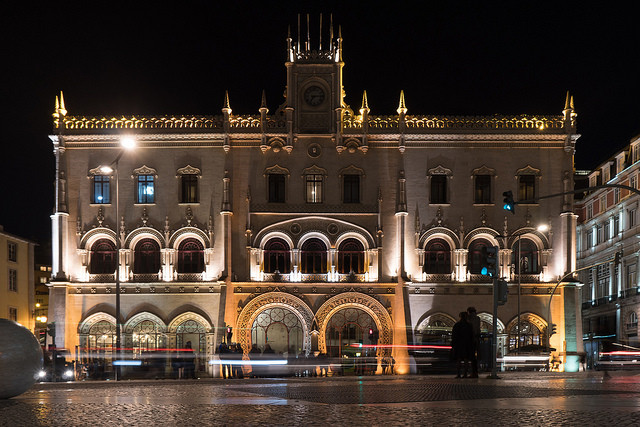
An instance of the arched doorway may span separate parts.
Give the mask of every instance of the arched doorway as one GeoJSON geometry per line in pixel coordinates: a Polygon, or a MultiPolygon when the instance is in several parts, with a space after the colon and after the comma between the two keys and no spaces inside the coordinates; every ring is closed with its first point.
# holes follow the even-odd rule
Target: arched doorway
{"type": "Polygon", "coordinates": [[[514,318],[508,325],[506,330],[507,336],[507,351],[513,351],[519,348],[522,352],[523,349],[535,349],[545,347],[545,336],[547,324],[541,317],[531,313],[521,313],[519,325],[518,318],[514,318]],[[518,347],[518,334],[520,338],[520,343],[518,347]]]}
{"type": "Polygon", "coordinates": [[[357,292],[346,292],[337,295],[327,300],[316,312],[315,319],[319,329],[318,344],[318,350],[322,353],[327,353],[327,335],[329,331],[329,323],[336,313],[347,308],[356,308],[365,312],[371,317],[375,326],[374,331],[378,332],[377,342],[378,346],[378,356],[390,356],[393,342],[393,331],[391,317],[386,308],[376,299],[368,295],[357,292]]]}
{"type": "Polygon", "coordinates": [[[379,333],[376,323],[370,314],[360,308],[354,307],[348,307],[337,311],[331,317],[327,325],[325,334],[327,354],[330,357],[341,357],[351,354],[354,347],[358,347],[362,344],[362,355],[369,355],[376,352],[372,346],[376,344],[375,340],[372,336],[379,333]]]}
{"type": "Polygon", "coordinates": [[[296,355],[302,353],[304,346],[304,339],[302,322],[298,316],[292,311],[285,307],[268,307],[259,313],[254,320],[251,329],[251,345],[256,345],[262,351],[269,346],[274,352],[279,354],[286,353],[296,355]]]}
{"type": "MultiPolygon", "coordinates": [[[[301,343],[298,347],[302,353],[308,354],[311,349],[311,333],[313,321],[313,313],[307,304],[299,298],[291,294],[280,292],[270,292],[258,296],[249,301],[245,306],[240,313],[235,329],[238,333],[238,341],[242,346],[244,353],[248,353],[254,341],[253,334],[253,327],[258,317],[268,309],[281,308],[283,309],[282,323],[292,325],[292,319],[288,316],[285,322],[285,317],[288,313],[292,313],[300,320],[301,336],[302,336],[301,343]]],[[[266,325],[267,319],[261,320],[262,325],[266,325]]],[[[282,326],[275,326],[274,333],[282,326]]],[[[273,318],[270,313],[270,320],[268,324],[272,323],[273,318]]],[[[256,332],[255,340],[260,340],[256,332]]],[[[280,319],[280,314],[276,314],[276,318],[280,319]]],[[[265,332],[265,344],[267,336],[265,332]]]]}

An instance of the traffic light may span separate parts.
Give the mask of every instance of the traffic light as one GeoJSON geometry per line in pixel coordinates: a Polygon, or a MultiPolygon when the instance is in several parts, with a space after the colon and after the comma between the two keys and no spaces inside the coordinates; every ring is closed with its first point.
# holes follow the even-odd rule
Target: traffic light
{"type": "Polygon", "coordinates": [[[374,332],[372,328],[370,328],[369,331],[369,342],[373,343],[374,337],[374,332]]]}
{"type": "Polygon", "coordinates": [[[498,246],[488,246],[490,247],[483,246],[481,252],[482,252],[481,267],[481,274],[486,276],[493,277],[497,276],[498,270],[498,246]]]}
{"type": "Polygon", "coordinates": [[[47,324],[47,330],[46,330],[49,336],[51,336],[54,340],[56,335],[55,322],[50,322],[52,323],[47,324]]]}
{"type": "Polygon", "coordinates": [[[507,302],[508,292],[508,286],[506,281],[502,279],[498,279],[495,283],[496,288],[498,305],[503,305],[507,302]]]}
{"type": "Polygon", "coordinates": [[[509,211],[513,214],[515,214],[515,204],[512,191],[507,191],[503,192],[504,199],[503,200],[504,204],[503,209],[507,211],[509,211]]]}
{"type": "Polygon", "coordinates": [[[230,326],[228,326],[227,329],[227,342],[230,343],[231,343],[232,335],[233,335],[232,331],[232,327],[230,326]]]}
{"type": "Polygon", "coordinates": [[[550,337],[557,333],[556,328],[557,325],[554,323],[553,322],[550,326],[549,338],[550,337]]]}
{"type": "Polygon", "coordinates": [[[42,328],[38,330],[38,340],[41,346],[47,345],[46,344],[46,340],[47,330],[44,328],[42,328]]]}

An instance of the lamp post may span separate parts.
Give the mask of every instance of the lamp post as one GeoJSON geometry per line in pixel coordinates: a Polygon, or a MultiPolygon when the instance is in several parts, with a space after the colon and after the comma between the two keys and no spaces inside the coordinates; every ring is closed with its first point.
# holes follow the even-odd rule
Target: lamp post
{"type": "MultiPolygon", "coordinates": [[[[120,359],[121,353],[121,326],[120,322],[121,310],[120,281],[120,254],[121,244],[118,225],[119,221],[119,178],[118,171],[119,161],[125,151],[133,149],[136,145],[135,139],[129,137],[124,137],[120,139],[121,150],[113,162],[108,166],[103,166],[99,169],[104,173],[113,173],[114,177],[116,190],[115,205],[116,217],[115,222],[116,244],[116,261],[115,284],[116,302],[115,306],[116,328],[116,361],[120,359]]],[[[119,369],[120,369],[118,364],[114,368],[115,381],[120,380],[119,369]]]]}

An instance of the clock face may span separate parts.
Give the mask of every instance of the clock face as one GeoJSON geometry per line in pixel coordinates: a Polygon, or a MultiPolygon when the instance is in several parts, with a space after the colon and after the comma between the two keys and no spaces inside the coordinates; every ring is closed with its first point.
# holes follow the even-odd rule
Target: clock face
{"type": "Polygon", "coordinates": [[[313,106],[317,106],[321,105],[324,101],[325,97],[325,92],[321,87],[317,86],[311,86],[305,90],[304,95],[304,100],[308,105],[313,106]]]}

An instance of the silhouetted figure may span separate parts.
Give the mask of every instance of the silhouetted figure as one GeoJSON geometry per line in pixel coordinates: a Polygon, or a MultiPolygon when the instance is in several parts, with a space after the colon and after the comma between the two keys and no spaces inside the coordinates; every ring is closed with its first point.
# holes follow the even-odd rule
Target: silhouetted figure
{"type": "Polygon", "coordinates": [[[232,374],[231,367],[228,362],[230,358],[230,351],[227,345],[224,342],[220,344],[218,352],[221,362],[221,367],[222,375],[224,379],[231,378],[232,374]]]}
{"type": "Polygon", "coordinates": [[[195,368],[195,362],[196,356],[194,351],[192,347],[191,341],[187,341],[185,345],[185,349],[183,356],[183,378],[192,379],[196,379],[195,368]]]}
{"type": "Polygon", "coordinates": [[[472,328],[473,336],[472,342],[471,359],[471,367],[472,369],[471,378],[478,378],[478,360],[480,356],[479,351],[480,353],[479,346],[481,330],[480,325],[480,319],[477,315],[475,307],[472,306],[467,308],[468,321],[472,328]]]}
{"type": "Polygon", "coordinates": [[[457,368],[457,374],[456,378],[461,378],[461,373],[463,374],[462,377],[466,378],[468,373],[468,364],[471,359],[471,355],[473,348],[473,328],[467,320],[467,312],[460,312],[459,316],[460,320],[453,326],[452,333],[452,346],[457,368]]]}

